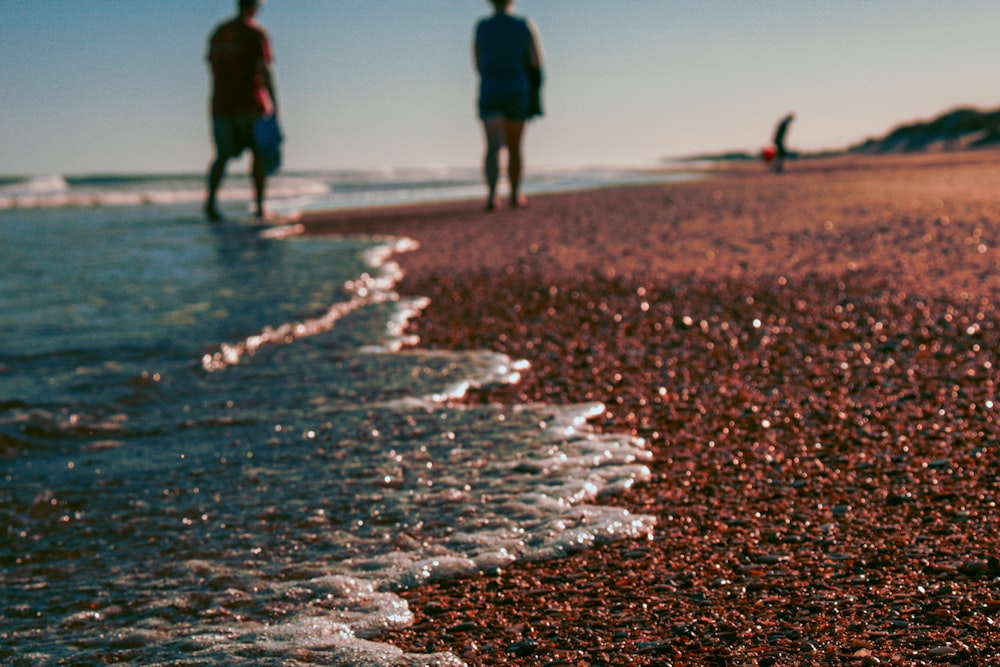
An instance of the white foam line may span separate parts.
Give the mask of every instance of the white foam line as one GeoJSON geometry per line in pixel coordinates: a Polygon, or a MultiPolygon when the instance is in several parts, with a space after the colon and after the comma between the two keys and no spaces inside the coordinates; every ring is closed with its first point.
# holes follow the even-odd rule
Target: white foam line
{"type": "Polygon", "coordinates": [[[267,239],[283,239],[304,234],[305,228],[303,224],[299,223],[297,224],[288,224],[267,228],[260,232],[260,237],[267,239]]]}
{"type": "Polygon", "coordinates": [[[334,304],[323,316],[297,323],[286,323],[274,328],[270,327],[237,343],[223,343],[218,351],[203,356],[202,365],[205,370],[216,371],[238,364],[246,357],[254,355],[262,346],[269,344],[287,344],[297,339],[318,334],[331,330],[336,322],[353,311],[377,300],[357,296],[347,301],[334,304]]]}
{"type": "Polygon", "coordinates": [[[492,365],[478,376],[470,378],[454,383],[441,392],[423,398],[429,402],[441,404],[463,399],[471,389],[477,389],[493,385],[516,384],[520,381],[521,372],[530,368],[530,363],[526,360],[519,360],[515,361],[500,353],[483,353],[492,357],[492,365]]]}
{"type": "MultiPolygon", "coordinates": [[[[376,269],[374,275],[367,272],[345,284],[346,289],[353,295],[349,300],[335,303],[321,316],[298,322],[281,324],[277,327],[269,327],[236,343],[223,343],[217,351],[203,355],[201,365],[206,371],[219,371],[238,364],[255,353],[263,346],[271,344],[289,344],[298,339],[330,331],[340,319],[364,306],[392,301],[400,301],[400,297],[393,290],[402,276],[402,271],[396,263],[387,260],[393,253],[415,250],[419,246],[415,240],[398,238],[386,238],[377,246],[367,251],[364,256],[366,263],[376,269]]],[[[427,299],[407,300],[406,305],[388,326],[390,335],[400,341],[389,346],[399,349],[406,340],[401,334],[406,320],[420,312],[427,305],[427,299]]]]}

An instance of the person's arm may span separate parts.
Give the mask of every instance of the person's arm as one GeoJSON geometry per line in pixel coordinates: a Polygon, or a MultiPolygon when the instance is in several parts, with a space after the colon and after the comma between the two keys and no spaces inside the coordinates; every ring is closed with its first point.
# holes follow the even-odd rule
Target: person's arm
{"type": "Polygon", "coordinates": [[[543,54],[540,40],[536,28],[532,22],[528,19],[527,24],[531,37],[529,51],[529,68],[541,70],[543,67],[543,54]]]}
{"type": "Polygon", "coordinates": [[[273,75],[270,66],[263,60],[259,60],[257,66],[257,75],[260,87],[267,91],[267,96],[269,99],[265,101],[265,113],[277,115],[278,111],[278,106],[276,88],[273,75]]]}
{"type": "Polygon", "coordinates": [[[479,39],[480,25],[477,24],[472,47],[473,51],[473,61],[476,72],[480,74],[480,58],[479,39]]]}
{"type": "Polygon", "coordinates": [[[271,63],[273,58],[270,43],[266,33],[261,33],[261,40],[259,57],[255,65],[255,75],[257,79],[258,87],[266,90],[268,99],[264,100],[265,114],[272,114],[277,115],[278,111],[278,105],[275,80],[271,68],[271,63]]]}
{"type": "Polygon", "coordinates": [[[527,67],[530,85],[529,106],[529,117],[543,116],[541,96],[541,90],[544,78],[543,73],[543,57],[537,33],[532,23],[528,20],[527,24],[531,36],[529,48],[527,67]]]}

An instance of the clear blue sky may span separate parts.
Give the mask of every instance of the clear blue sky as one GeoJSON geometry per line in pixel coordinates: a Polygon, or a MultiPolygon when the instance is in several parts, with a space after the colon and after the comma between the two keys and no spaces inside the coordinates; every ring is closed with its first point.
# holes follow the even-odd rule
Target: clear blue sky
{"type": "MultiPolygon", "coordinates": [[[[536,21],[547,58],[546,117],[528,128],[526,158],[536,165],[648,164],[666,156],[762,147],[782,114],[797,112],[788,143],[798,149],[838,148],[881,133],[900,122],[929,117],[957,105],[1000,107],[1000,1],[988,0],[519,0],[514,9],[536,21]]],[[[0,0],[0,174],[201,172],[210,158],[207,112],[208,75],[204,60],[206,35],[215,23],[233,13],[231,0],[0,0]]],[[[375,168],[479,164],[481,137],[474,110],[476,80],[470,59],[473,24],[489,9],[485,0],[268,0],[258,18],[271,34],[285,131],[287,168],[375,168]]]]}

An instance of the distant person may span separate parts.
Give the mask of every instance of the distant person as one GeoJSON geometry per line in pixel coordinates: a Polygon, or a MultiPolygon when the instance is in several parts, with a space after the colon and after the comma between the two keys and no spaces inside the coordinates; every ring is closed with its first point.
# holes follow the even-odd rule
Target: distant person
{"type": "Polygon", "coordinates": [[[775,152],[774,160],[775,164],[774,168],[777,173],[781,173],[784,168],[784,161],[787,155],[787,150],[785,144],[785,140],[789,126],[794,119],[794,114],[790,113],[780,121],[776,128],[773,141],[775,152]]]}
{"type": "Polygon", "coordinates": [[[487,211],[498,207],[499,154],[505,145],[508,152],[508,174],[511,188],[510,205],[516,207],[526,205],[526,200],[520,192],[522,172],[522,138],[527,120],[542,113],[540,95],[542,76],[542,52],[534,26],[527,19],[511,14],[513,0],[490,0],[496,12],[490,17],[480,20],[475,30],[474,59],[480,78],[478,111],[485,130],[486,149],[484,173],[488,188],[487,211]]]}
{"type": "Polygon", "coordinates": [[[208,176],[208,189],[204,212],[210,221],[220,221],[216,198],[229,159],[237,157],[248,147],[252,153],[251,173],[255,194],[255,214],[259,220],[263,220],[266,173],[265,162],[254,141],[253,126],[260,117],[277,113],[277,98],[271,70],[272,52],[267,33],[253,20],[260,7],[260,0],[237,0],[238,15],[214,28],[209,40],[207,59],[210,64],[213,82],[211,110],[215,154],[208,176]]]}

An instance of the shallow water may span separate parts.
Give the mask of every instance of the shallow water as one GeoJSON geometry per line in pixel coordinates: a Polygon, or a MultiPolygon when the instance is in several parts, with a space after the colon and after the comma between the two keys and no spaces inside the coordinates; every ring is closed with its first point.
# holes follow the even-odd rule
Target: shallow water
{"type": "Polygon", "coordinates": [[[648,534],[653,519],[590,503],[648,476],[644,443],[622,436],[596,436],[585,423],[601,406],[460,406],[448,402],[476,384],[515,381],[525,364],[488,351],[429,352],[400,339],[401,325],[426,304],[401,299],[392,289],[400,274],[391,254],[408,249],[406,240],[271,238],[237,222],[211,227],[178,205],[19,208],[0,213],[0,258],[7,270],[0,282],[0,596],[0,662],[19,665],[125,662],[135,664],[461,664],[453,655],[411,656],[377,640],[380,631],[412,620],[396,591],[443,577],[504,566],[517,559],[555,557],[602,540],[648,534]]]}

